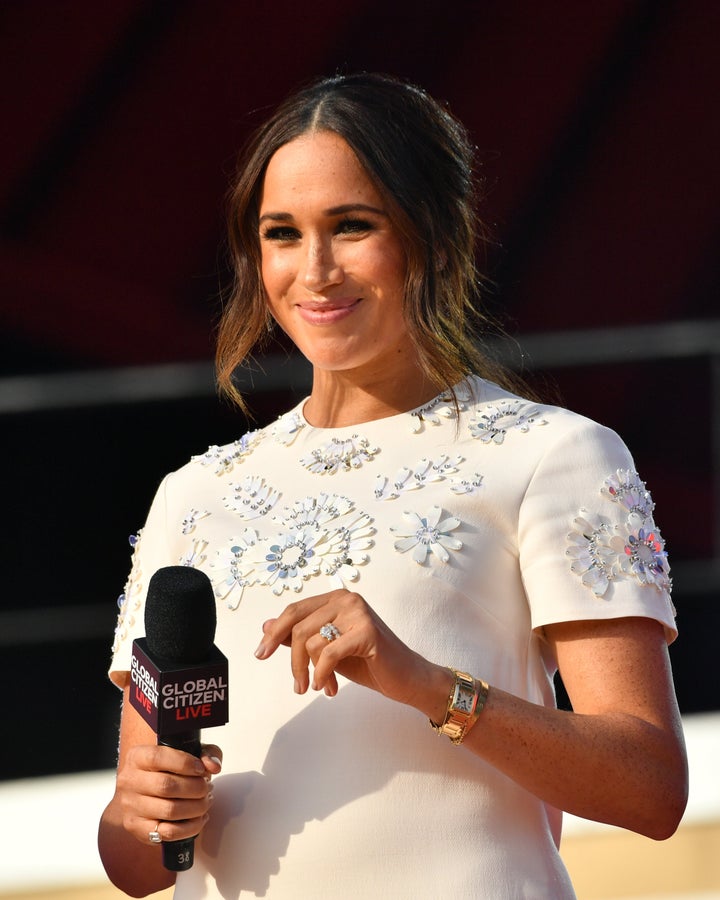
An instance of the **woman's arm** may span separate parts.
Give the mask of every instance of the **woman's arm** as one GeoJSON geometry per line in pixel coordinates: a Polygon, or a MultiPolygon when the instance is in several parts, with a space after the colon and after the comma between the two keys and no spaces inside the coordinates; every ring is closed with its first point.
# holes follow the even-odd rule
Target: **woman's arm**
{"type": "Polygon", "coordinates": [[[180,840],[198,834],[207,820],[211,800],[210,777],[220,771],[220,749],[214,746],[204,747],[202,760],[172,748],[157,746],[155,734],[128,701],[129,691],[127,687],[124,693],[116,790],[100,821],[98,843],[101,858],[109,879],[129,896],[142,897],[170,886],[175,882],[175,873],[165,869],[162,863],[161,848],[149,841],[148,834],[158,827],[164,841],[180,840]]]}
{"type": "MultiPolygon", "coordinates": [[[[656,839],[668,838],[676,829],[685,807],[687,795],[686,757],[662,625],[648,618],[622,618],[613,620],[564,623],[546,627],[546,637],[554,651],[574,712],[559,711],[531,703],[491,686],[485,710],[462,744],[546,802],[577,815],[625,827],[656,839]]],[[[357,593],[336,591],[289,605],[279,618],[267,621],[257,656],[264,660],[283,643],[289,645],[295,690],[302,693],[310,687],[309,662],[314,664],[312,687],[332,695],[337,691],[335,671],[392,699],[415,707],[434,721],[443,721],[452,680],[450,670],[420,657],[399,640],[357,593]],[[336,624],[341,636],[329,643],[317,633],[321,625],[328,622],[336,624]]],[[[482,671],[470,673],[482,678],[482,671]]]]}
{"type": "Polygon", "coordinates": [[[583,817],[627,828],[655,839],[665,839],[675,832],[686,806],[688,783],[685,749],[662,625],[650,619],[624,618],[612,620],[559,623],[544,629],[555,654],[574,712],[559,711],[527,703],[503,691],[491,689],[486,707],[464,744],[534,794],[555,807],[583,817]]]}

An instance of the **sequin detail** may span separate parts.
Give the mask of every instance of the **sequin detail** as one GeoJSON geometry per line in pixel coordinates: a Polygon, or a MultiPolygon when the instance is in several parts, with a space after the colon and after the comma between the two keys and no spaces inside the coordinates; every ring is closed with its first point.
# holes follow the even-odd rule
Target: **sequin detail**
{"type": "Polygon", "coordinates": [[[471,494],[477,492],[482,485],[483,481],[483,476],[476,472],[467,478],[450,478],[450,490],[456,494],[471,494]]]}
{"type": "Polygon", "coordinates": [[[605,596],[611,583],[619,579],[633,578],[643,585],[650,585],[659,590],[671,592],[670,569],[662,537],[652,518],[654,502],[638,474],[629,470],[618,470],[605,481],[600,493],[627,511],[624,521],[613,523],[600,515],[589,517],[584,509],[574,521],[574,529],[568,535],[569,546],[567,553],[571,560],[571,570],[599,597],[605,596]]]}
{"type": "Polygon", "coordinates": [[[142,575],[139,553],[142,535],[142,528],[137,533],[128,536],[128,542],[132,550],[132,560],[130,572],[122,593],[117,599],[118,615],[112,650],[113,655],[125,639],[135,623],[135,617],[141,605],[140,596],[142,589],[142,575]]]}
{"type": "Polygon", "coordinates": [[[600,492],[625,508],[630,513],[636,513],[644,519],[651,515],[655,506],[651,496],[644,483],[634,471],[623,469],[618,469],[615,474],[607,478],[600,492]]]}
{"type": "Polygon", "coordinates": [[[376,500],[394,500],[406,492],[416,490],[423,487],[427,483],[443,481],[449,476],[458,472],[458,467],[464,460],[461,455],[450,459],[446,454],[435,460],[423,458],[412,468],[401,467],[392,479],[384,475],[378,475],[375,482],[374,495],[376,500]]]}
{"type": "Polygon", "coordinates": [[[210,515],[208,510],[201,511],[193,508],[188,511],[182,522],[182,533],[185,535],[191,534],[195,529],[198,520],[202,519],[210,515]]]}
{"type": "Polygon", "coordinates": [[[305,427],[305,422],[297,411],[293,411],[279,417],[277,421],[273,425],[271,433],[274,439],[281,444],[288,446],[292,444],[301,430],[305,427]]]}
{"type": "Polygon", "coordinates": [[[212,445],[204,454],[191,457],[192,461],[208,467],[213,467],[214,474],[221,476],[229,472],[238,464],[242,463],[245,458],[251,454],[262,438],[262,432],[257,430],[245,434],[238,440],[230,444],[222,446],[212,445]]]}
{"type": "Polygon", "coordinates": [[[208,541],[201,539],[197,539],[192,542],[190,548],[179,558],[179,565],[195,568],[200,568],[206,562],[207,558],[205,551],[208,545],[208,541]]]}
{"type": "Polygon", "coordinates": [[[322,494],[315,498],[306,497],[285,510],[283,516],[277,520],[279,532],[276,537],[263,542],[256,559],[262,567],[259,583],[270,586],[275,594],[281,594],[286,590],[301,591],[306,580],[320,573],[329,577],[331,586],[339,588],[358,579],[357,567],[368,562],[368,556],[363,552],[373,545],[372,536],[375,532],[370,515],[356,509],[351,499],[333,494],[322,494]]]}
{"type": "Polygon", "coordinates": [[[546,425],[548,421],[538,417],[540,413],[537,407],[524,402],[508,402],[504,401],[496,405],[487,405],[482,413],[478,411],[471,420],[468,427],[473,437],[480,440],[484,443],[502,444],[507,434],[512,431],[528,432],[531,427],[546,425]]]}
{"type": "Polygon", "coordinates": [[[348,438],[333,438],[300,460],[301,464],[312,473],[324,475],[331,475],[340,470],[347,471],[360,468],[365,463],[373,460],[380,451],[378,447],[371,446],[367,439],[355,434],[348,438]]]}
{"type": "Polygon", "coordinates": [[[241,535],[231,538],[216,554],[214,559],[210,562],[211,577],[215,594],[218,598],[224,601],[229,609],[237,609],[240,604],[245,588],[257,582],[256,562],[251,551],[255,548],[258,540],[257,532],[248,527],[241,535]]]}
{"type": "Polygon", "coordinates": [[[226,508],[231,510],[244,520],[252,520],[267,515],[274,507],[280,495],[279,491],[266,483],[265,479],[260,476],[246,476],[242,482],[230,485],[234,494],[223,498],[223,503],[226,508]]]}
{"type": "Polygon", "coordinates": [[[412,558],[421,565],[426,563],[428,555],[431,553],[443,563],[447,563],[451,559],[448,550],[458,551],[463,547],[462,541],[449,534],[460,526],[461,521],[455,517],[442,518],[443,510],[438,506],[432,506],[425,516],[421,516],[414,512],[403,512],[403,525],[393,527],[389,530],[399,538],[394,543],[394,548],[402,553],[412,550],[412,558]]]}
{"type": "Polygon", "coordinates": [[[472,398],[469,389],[462,384],[455,389],[455,399],[457,403],[457,409],[452,396],[448,393],[440,394],[424,406],[409,413],[412,432],[417,434],[423,432],[426,424],[437,426],[441,425],[444,420],[457,420],[458,413],[467,409],[468,401],[472,398]]]}

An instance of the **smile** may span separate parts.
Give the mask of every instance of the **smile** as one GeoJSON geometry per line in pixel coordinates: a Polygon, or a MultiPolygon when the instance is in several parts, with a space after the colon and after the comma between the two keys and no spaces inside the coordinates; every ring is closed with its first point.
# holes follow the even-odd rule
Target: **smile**
{"type": "Polygon", "coordinates": [[[301,318],[310,324],[319,325],[333,324],[352,314],[362,301],[362,298],[349,297],[323,301],[307,301],[298,303],[296,307],[301,318]]]}

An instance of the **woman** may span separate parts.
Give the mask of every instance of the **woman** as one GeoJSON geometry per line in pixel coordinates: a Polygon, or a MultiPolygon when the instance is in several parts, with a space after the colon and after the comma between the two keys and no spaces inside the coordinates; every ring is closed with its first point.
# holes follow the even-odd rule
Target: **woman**
{"type": "Polygon", "coordinates": [[[177,877],[176,896],[566,898],[574,894],[557,852],[563,810],[663,839],[675,831],[687,798],[686,762],[666,646],[676,635],[665,551],[652,517],[653,503],[624,445],[614,433],[576,414],[523,399],[476,349],[475,219],[471,148],[462,126],[421,90],[382,76],[360,75],[322,80],[288,99],[250,143],[231,197],[230,231],[237,280],[219,332],[218,367],[221,386],[242,405],[231,381],[232,371],[277,323],[314,366],[311,396],[272,425],[223,448],[214,447],[163,481],[138,542],[118,629],[110,677],[125,690],[117,790],[100,823],[100,849],[111,880],[136,897],[172,884],[153,842],[197,835],[195,866],[177,877]],[[146,582],[157,568],[180,562],[205,570],[218,596],[218,646],[231,659],[231,721],[210,746],[201,760],[161,747],[127,701],[130,644],[141,633],[146,582]],[[555,709],[552,677],[559,668],[575,711],[555,709]]]}

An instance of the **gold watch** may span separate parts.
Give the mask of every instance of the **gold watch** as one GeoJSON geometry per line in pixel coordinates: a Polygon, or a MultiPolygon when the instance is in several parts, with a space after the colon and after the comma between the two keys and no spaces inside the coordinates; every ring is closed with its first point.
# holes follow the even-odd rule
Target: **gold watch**
{"type": "Polygon", "coordinates": [[[453,744],[459,745],[477,720],[485,704],[489,689],[487,683],[468,674],[451,668],[455,680],[449,696],[445,717],[442,723],[436,723],[430,720],[430,724],[437,733],[447,735],[453,744]]]}

